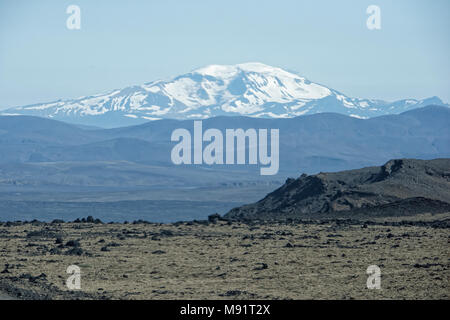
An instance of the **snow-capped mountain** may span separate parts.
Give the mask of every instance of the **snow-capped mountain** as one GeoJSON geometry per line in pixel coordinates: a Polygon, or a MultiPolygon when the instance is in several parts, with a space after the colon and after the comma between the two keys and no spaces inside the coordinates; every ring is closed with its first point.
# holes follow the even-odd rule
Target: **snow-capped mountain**
{"type": "Polygon", "coordinates": [[[314,83],[299,75],[284,70],[259,63],[247,63],[234,65],[211,65],[174,78],[168,81],[156,81],[92,96],[88,96],[70,100],[63,100],[8,109],[2,113],[41,116],[75,123],[111,127],[134,124],[166,118],[179,119],[202,119],[222,115],[244,115],[253,117],[284,118],[323,112],[334,112],[362,118],[388,114],[395,114],[431,104],[445,105],[437,96],[423,100],[408,99],[391,102],[379,100],[352,98],[320,84],[314,83]]]}

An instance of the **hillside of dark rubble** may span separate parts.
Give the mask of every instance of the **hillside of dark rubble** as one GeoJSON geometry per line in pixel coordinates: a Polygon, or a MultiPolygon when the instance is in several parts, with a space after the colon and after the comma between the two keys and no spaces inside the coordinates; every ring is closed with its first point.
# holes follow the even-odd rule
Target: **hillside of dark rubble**
{"type": "Polygon", "coordinates": [[[321,173],[314,175],[302,175],[296,179],[287,179],[285,184],[258,202],[233,209],[224,216],[228,219],[245,220],[251,219],[266,220],[289,218],[310,218],[332,216],[400,216],[427,213],[437,213],[450,212],[450,159],[421,160],[409,159],[398,159],[389,161],[380,167],[369,167],[360,169],[330,173],[321,173]]]}

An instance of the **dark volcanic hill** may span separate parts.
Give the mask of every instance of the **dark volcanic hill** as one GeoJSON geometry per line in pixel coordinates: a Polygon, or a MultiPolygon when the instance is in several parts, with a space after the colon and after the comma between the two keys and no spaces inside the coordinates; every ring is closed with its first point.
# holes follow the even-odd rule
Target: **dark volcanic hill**
{"type": "Polygon", "coordinates": [[[361,215],[392,216],[422,213],[450,212],[450,159],[421,160],[409,159],[388,160],[382,167],[369,167],[360,169],[330,173],[320,173],[316,175],[303,175],[297,179],[288,179],[284,185],[256,203],[233,209],[224,216],[229,219],[250,219],[267,220],[289,218],[307,218],[341,215],[361,215]]]}

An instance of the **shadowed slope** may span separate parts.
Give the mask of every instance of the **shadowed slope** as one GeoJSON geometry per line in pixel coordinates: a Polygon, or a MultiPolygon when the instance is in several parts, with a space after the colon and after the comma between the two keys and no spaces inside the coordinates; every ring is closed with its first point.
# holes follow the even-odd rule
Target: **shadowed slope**
{"type": "Polygon", "coordinates": [[[417,214],[417,208],[421,207],[423,212],[450,211],[450,159],[423,160],[407,159],[389,160],[382,167],[370,167],[361,169],[331,173],[320,173],[312,176],[304,175],[297,179],[288,179],[284,185],[268,195],[259,202],[231,210],[225,217],[235,219],[274,219],[286,217],[304,217],[339,212],[364,214],[376,211],[382,215],[397,215],[396,210],[410,211],[417,214]],[[379,208],[385,208],[384,212],[379,208]]]}

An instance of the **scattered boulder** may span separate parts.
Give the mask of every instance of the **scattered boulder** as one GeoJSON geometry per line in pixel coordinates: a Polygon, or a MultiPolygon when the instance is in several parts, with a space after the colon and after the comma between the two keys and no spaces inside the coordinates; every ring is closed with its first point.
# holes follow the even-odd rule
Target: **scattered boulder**
{"type": "Polygon", "coordinates": [[[208,216],[208,221],[211,223],[216,224],[221,218],[221,216],[217,213],[213,214],[208,216]]]}
{"type": "Polygon", "coordinates": [[[65,252],[65,255],[75,255],[79,256],[83,255],[84,252],[82,248],[78,247],[75,247],[70,249],[65,252]]]}
{"type": "Polygon", "coordinates": [[[64,245],[67,247],[80,247],[80,242],[77,240],[70,240],[64,245]]]}
{"type": "Polygon", "coordinates": [[[259,266],[253,269],[256,271],[258,271],[268,269],[268,265],[265,263],[259,263],[260,266],[259,266]]]}

